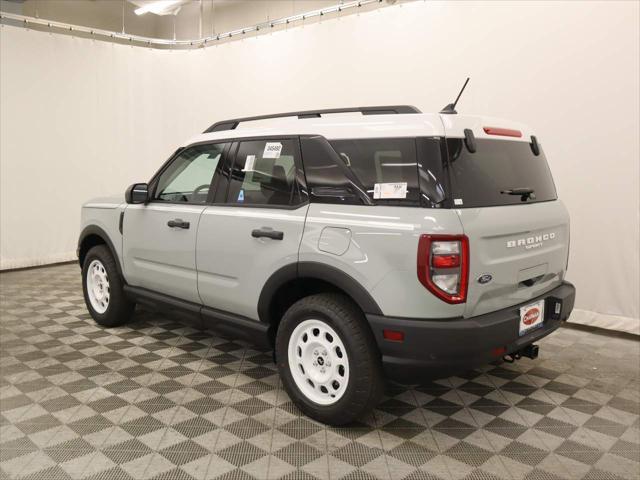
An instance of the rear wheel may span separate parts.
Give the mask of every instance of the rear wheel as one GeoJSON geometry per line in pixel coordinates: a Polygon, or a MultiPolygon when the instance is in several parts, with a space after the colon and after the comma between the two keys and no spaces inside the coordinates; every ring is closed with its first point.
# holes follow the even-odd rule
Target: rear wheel
{"type": "Polygon", "coordinates": [[[380,361],[374,339],[361,312],[348,298],[337,294],[321,294],[307,297],[295,303],[285,314],[279,326],[276,341],[276,353],[279,371],[285,388],[294,403],[307,415],[324,423],[338,425],[349,423],[362,415],[375,406],[381,396],[383,385],[380,361]]]}
{"type": "Polygon", "coordinates": [[[82,272],[83,290],[86,305],[91,315],[98,324],[107,327],[119,326],[127,322],[132,316],[135,304],[127,299],[123,290],[123,283],[117,269],[115,261],[109,249],[104,245],[99,245],[90,249],[84,260],[82,272]]]}

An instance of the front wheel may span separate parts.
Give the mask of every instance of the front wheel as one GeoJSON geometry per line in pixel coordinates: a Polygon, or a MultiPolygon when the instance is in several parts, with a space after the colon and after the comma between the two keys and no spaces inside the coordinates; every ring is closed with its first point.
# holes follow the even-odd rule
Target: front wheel
{"type": "Polygon", "coordinates": [[[132,316],[135,304],[127,299],[123,290],[123,282],[118,272],[114,258],[108,248],[104,245],[99,245],[90,249],[84,260],[82,271],[83,291],[85,302],[90,314],[98,324],[107,327],[119,326],[127,322],[132,316]]]}
{"type": "Polygon", "coordinates": [[[337,294],[318,294],[299,300],[286,312],[279,326],[276,339],[276,353],[278,368],[285,388],[294,403],[308,416],[327,424],[340,425],[349,423],[373,408],[379,400],[383,385],[380,360],[375,341],[361,312],[348,298],[337,294]]]}

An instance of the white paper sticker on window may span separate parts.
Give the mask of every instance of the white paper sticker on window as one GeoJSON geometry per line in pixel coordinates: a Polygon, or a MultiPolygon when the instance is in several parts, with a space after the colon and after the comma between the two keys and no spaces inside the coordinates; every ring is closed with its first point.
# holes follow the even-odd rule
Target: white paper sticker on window
{"type": "Polygon", "coordinates": [[[276,159],[280,157],[282,149],[282,144],[278,142],[267,142],[265,146],[262,158],[272,158],[276,159]]]}
{"type": "Polygon", "coordinates": [[[378,183],[374,184],[374,199],[405,199],[407,195],[407,182],[398,182],[396,183],[378,183]]]}
{"type": "Polygon", "coordinates": [[[255,155],[247,155],[245,162],[244,168],[241,170],[246,172],[255,170],[254,169],[255,159],[255,155]]]}
{"type": "Polygon", "coordinates": [[[454,205],[460,206],[463,205],[463,200],[459,198],[455,198],[457,199],[454,199],[454,205]]]}

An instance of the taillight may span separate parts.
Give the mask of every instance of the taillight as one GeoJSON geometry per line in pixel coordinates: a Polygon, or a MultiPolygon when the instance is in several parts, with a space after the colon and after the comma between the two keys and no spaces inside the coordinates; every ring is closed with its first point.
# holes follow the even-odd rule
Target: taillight
{"type": "Polygon", "coordinates": [[[417,271],[420,282],[430,291],[445,302],[453,304],[464,303],[467,295],[469,264],[469,249],[468,238],[464,235],[431,235],[425,234],[420,236],[418,247],[417,271]]]}

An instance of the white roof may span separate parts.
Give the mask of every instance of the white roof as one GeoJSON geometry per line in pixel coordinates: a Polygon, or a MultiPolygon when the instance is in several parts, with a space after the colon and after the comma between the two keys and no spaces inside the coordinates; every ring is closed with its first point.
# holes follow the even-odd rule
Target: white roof
{"type": "Polygon", "coordinates": [[[464,137],[464,129],[470,128],[476,137],[529,142],[533,131],[525,125],[508,120],[482,116],[434,113],[365,115],[356,112],[324,115],[318,118],[308,118],[286,117],[242,122],[234,129],[201,134],[190,139],[185,145],[199,142],[251,137],[286,135],[321,135],[330,140],[360,138],[436,136],[444,136],[458,138],[464,137]],[[522,137],[497,136],[485,134],[484,127],[513,129],[522,132],[522,137]]]}

